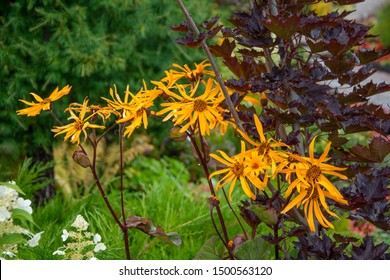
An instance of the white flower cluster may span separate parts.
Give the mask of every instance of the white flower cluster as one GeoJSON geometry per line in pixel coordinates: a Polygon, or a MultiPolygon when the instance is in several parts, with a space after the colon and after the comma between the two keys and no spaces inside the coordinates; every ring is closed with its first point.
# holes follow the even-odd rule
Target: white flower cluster
{"type": "Polygon", "coordinates": [[[15,189],[18,188],[12,180],[7,186],[2,184],[6,184],[8,183],[0,183],[0,241],[8,238],[8,243],[1,243],[0,259],[16,257],[18,250],[18,243],[20,244],[18,238],[22,235],[31,238],[25,242],[31,247],[37,246],[43,232],[36,234],[35,235],[28,230],[18,225],[14,225],[13,213],[19,211],[18,219],[23,219],[20,217],[30,217],[33,211],[31,205],[31,201],[23,199],[15,189]],[[20,210],[24,211],[22,215],[20,210]],[[14,242],[10,241],[14,238],[14,242]]]}
{"type": "Polygon", "coordinates": [[[94,254],[95,253],[106,250],[105,244],[101,242],[101,236],[98,234],[93,234],[87,231],[89,223],[85,221],[84,216],[78,215],[72,225],[70,226],[76,229],[73,231],[68,231],[65,229],[63,229],[61,237],[63,242],[67,242],[63,246],[57,249],[52,255],[57,255],[64,256],[64,259],[78,260],[82,260],[86,259],[95,260],[96,258],[94,254]]]}

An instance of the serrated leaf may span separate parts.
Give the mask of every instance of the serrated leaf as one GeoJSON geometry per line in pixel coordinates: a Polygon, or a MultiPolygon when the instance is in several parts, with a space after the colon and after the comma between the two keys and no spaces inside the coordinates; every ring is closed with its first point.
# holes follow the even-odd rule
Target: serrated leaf
{"type": "Polygon", "coordinates": [[[13,233],[15,234],[8,234],[1,237],[0,238],[0,246],[4,245],[5,244],[17,244],[25,242],[25,239],[23,235],[18,233],[13,233]]]}
{"type": "Polygon", "coordinates": [[[194,259],[197,260],[222,260],[223,258],[223,247],[222,249],[217,247],[218,236],[213,236],[203,244],[203,245],[197,253],[194,259]]]}
{"type": "Polygon", "coordinates": [[[207,32],[207,37],[208,39],[213,37],[218,34],[218,33],[222,28],[223,26],[221,25],[219,25],[215,27],[207,32]]]}
{"type": "Polygon", "coordinates": [[[386,251],[389,247],[390,246],[384,243],[383,242],[377,245],[374,245],[372,238],[368,236],[366,236],[362,245],[358,247],[353,247],[352,249],[351,256],[352,254],[352,259],[357,260],[375,260],[382,259],[383,256],[386,251]]]}
{"type": "Polygon", "coordinates": [[[32,223],[34,223],[33,219],[31,214],[30,214],[24,210],[16,208],[12,210],[12,218],[15,219],[26,220],[32,223]]]}
{"type": "Polygon", "coordinates": [[[271,244],[263,239],[260,235],[255,238],[247,241],[238,246],[235,252],[235,256],[236,256],[241,260],[262,260],[269,259],[271,244]]]}
{"type": "Polygon", "coordinates": [[[18,185],[6,182],[0,182],[0,185],[2,185],[10,188],[13,189],[19,193],[25,195],[25,194],[20,188],[18,185]]]}
{"type": "Polygon", "coordinates": [[[218,57],[230,57],[235,47],[236,46],[234,41],[230,42],[229,39],[225,38],[222,43],[223,44],[219,45],[209,46],[211,53],[218,57]]]}
{"type": "Polygon", "coordinates": [[[191,48],[196,48],[200,47],[204,39],[206,34],[204,33],[202,33],[196,38],[194,34],[193,33],[189,33],[184,37],[183,37],[176,39],[176,43],[191,48]]]}
{"type": "Polygon", "coordinates": [[[172,30],[182,32],[188,32],[189,30],[189,26],[190,28],[188,21],[184,21],[179,25],[174,25],[170,27],[172,30]]]}
{"type": "Polygon", "coordinates": [[[385,48],[385,49],[378,52],[374,49],[360,49],[357,54],[358,57],[360,61],[360,64],[366,64],[377,60],[385,56],[390,54],[390,48],[385,48]]]}
{"type": "Polygon", "coordinates": [[[390,142],[383,139],[383,138],[379,137],[375,137],[370,143],[368,147],[367,147],[360,145],[355,146],[350,149],[351,153],[365,161],[372,162],[378,162],[378,163],[382,162],[385,158],[390,152],[390,142]]]}
{"type": "Polygon", "coordinates": [[[261,20],[261,23],[265,26],[272,32],[276,34],[279,37],[285,40],[289,39],[290,37],[300,29],[300,18],[298,15],[292,14],[291,16],[284,18],[283,18],[279,15],[275,16],[269,15],[269,19],[261,20]]]}
{"type": "Polygon", "coordinates": [[[209,21],[205,21],[201,23],[201,26],[207,30],[210,30],[215,24],[219,19],[219,16],[215,16],[209,21]]]}

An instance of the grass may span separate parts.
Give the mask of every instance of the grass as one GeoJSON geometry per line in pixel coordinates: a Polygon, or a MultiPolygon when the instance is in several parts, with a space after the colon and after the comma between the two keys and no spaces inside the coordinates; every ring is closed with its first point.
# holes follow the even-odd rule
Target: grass
{"type": "MultiPolygon", "coordinates": [[[[144,260],[158,259],[183,260],[193,259],[198,251],[205,242],[216,234],[210,219],[207,199],[209,195],[200,180],[198,184],[189,183],[190,175],[181,162],[168,158],[158,160],[151,158],[139,157],[126,169],[125,200],[127,217],[135,215],[151,218],[155,226],[160,225],[165,232],[178,232],[183,240],[181,247],[173,246],[133,228],[129,230],[129,234],[132,258],[144,260]]],[[[44,231],[39,246],[32,248],[24,247],[20,249],[19,258],[24,259],[62,259],[51,254],[62,245],[61,235],[64,228],[70,229],[70,226],[78,214],[82,214],[90,225],[88,231],[100,234],[108,250],[97,254],[98,259],[125,259],[123,244],[122,233],[113,220],[97,190],[94,187],[92,192],[79,198],[66,199],[59,194],[45,205],[34,209],[33,215],[36,226],[30,229],[34,232],[44,231]]],[[[120,213],[120,193],[114,180],[111,187],[107,190],[107,195],[116,213],[120,213]]],[[[222,208],[230,232],[239,232],[238,224],[226,205],[222,208]]]]}

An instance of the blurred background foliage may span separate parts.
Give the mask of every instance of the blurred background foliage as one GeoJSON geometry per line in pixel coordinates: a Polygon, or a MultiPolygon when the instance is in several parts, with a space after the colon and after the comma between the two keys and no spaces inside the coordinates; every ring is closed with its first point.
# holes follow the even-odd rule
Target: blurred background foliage
{"type": "MultiPolygon", "coordinates": [[[[26,0],[14,1],[1,1],[0,14],[0,90],[1,94],[0,111],[0,169],[0,180],[10,180],[16,175],[17,167],[26,157],[32,157],[34,161],[40,160],[47,162],[53,159],[53,133],[49,130],[54,123],[49,114],[44,112],[39,118],[29,118],[17,116],[15,111],[25,106],[18,99],[31,100],[30,91],[46,97],[58,86],[61,88],[69,83],[72,87],[71,93],[53,104],[60,115],[69,102],[82,101],[87,95],[92,102],[101,102],[100,96],[109,96],[109,88],[115,84],[119,92],[123,92],[128,84],[133,92],[137,92],[142,86],[142,80],[159,80],[173,63],[190,64],[204,60],[204,54],[198,49],[189,51],[174,43],[177,36],[169,27],[185,20],[175,0],[98,0],[94,1],[52,0],[26,0]]],[[[202,0],[200,1],[188,1],[188,8],[197,22],[201,22],[216,14],[221,14],[219,4],[213,1],[202,0]]],[[[160,147],[167,127],[151,123],[153,144],[160,147]]],[[[224,5],[223,13],[228,17],[229,9],[224,5]]]]}

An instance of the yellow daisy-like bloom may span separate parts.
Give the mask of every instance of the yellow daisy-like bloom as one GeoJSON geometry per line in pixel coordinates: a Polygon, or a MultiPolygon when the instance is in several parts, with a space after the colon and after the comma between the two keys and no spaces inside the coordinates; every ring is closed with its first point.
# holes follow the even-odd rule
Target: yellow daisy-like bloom
{"type": "MultiPolygon", "coordinates": [[[[104,122],[108,119],[109,119],[112,113],[118,117],[120,117],[120,114],[112,108],[108,106],[102,106],[98,104],[99,105],[89,105],[86,110],[86,113],[91,114],[98,115],[104,122]]],[[[65,111],[81,112],[83,108],[83,104],[75,103],[71,103],[67,109],[65,111]]]]}
{"type": "Polygon", "coordinates": [[[163,92],[157,89],[147,90],[145,83],[143,88],[135,95],[130,92],[129,88],[128,86],[126,90],[125,95],[123,102],[117,91],[115,86],[114,90],[110,89],[110,93],[112,100],[106,98],[102,98],[108,102],[108,106],[113,108],[115,110],[121,112],[121,118],[117,120],[117,123],[129,123],[123,135],[129,137],[133,134],[134,130],[138,128],[143,124],[144,128],[147,129],[148,124],[148,120],[149,108],[153,106],[153,101],[163,92]]]}
{"type": "Polygon", "coordinates": [[[311,231],[316,231],[315,225],[314,218],[325,228],[331,227],[330,228],[334,229],[334,226],[327,219],[324,215],[321,209],[321,205],[324,210],[330,215],[334,217],[339,218],[334,212],[330,211],[325,199],[328,198],[332,199],[340,203],[347,204],[349,203],[346,200],[337,196],[335,196],[331,193],[327,191],[323,190],[319,184],[315,184],[308,187],[303,187],[301,191],[285,208],[281,213],[285,213],[294,207],[304,206],[304,213],[311,231]]]}
{"type": "Polygon", "coordinates": [[[229,195],[229,199],[232,200],[231,196],[235,186],[236,181],[239,180],[242,188],[245,194],[249,197],[254,200],[256,197],[252,191],[249,185],[247,179],[257,188],[264,191],[264,185],[255,174],[247,165],[245,161],[245,144],[241,141],[241,153],[234,156],[230,157],[222,151],[218,151],[222,157],[215,154],[210,154],[211,157],[218,161],[227,167],[214,172],[210,174],[210,178],[216,175],[227,173],[218,183],[216,186],[216,190],[223,187],[230,182],[229,195]]]}
{"type": "Polygon", "coordinates": [[[272,138],[266,138],[263,132],[263,127],[258,117],[254,114],[254,120],[257,131],[259,135],[259,142],[255,141],[250,138],[243,132],[239,130],[238,131],[243,138],[255,148],[248,151],[248,153],[252,153],[254,149],[260,156],[264,156],[265,160],[267,164],[271,164],[271,173],[274,174],[276,170],[276,163],[281,162],[284,158],[284,152],[278,151],[274,148],[283,147],[289,148],[289,146],[282,142],[278,142],[272,138]]]}
{"type": "Polygon", "coordinates": [[[186,78],[189,82],[194,83],[199,81],[202,80],[204,75],[215,76],[214,72],[209,70],[206,70],[206,66],[207,67],[212,65],[210,63],[206,63],[207,60],[203,60],[200,64],[194,63],[195,65],[195,69],[191,69],[186,63],[183,67],[177,64],[173,64],[172,66],[182,71],[179,71],[174,69],[168,70],[170,71],[165,73],[167,77],[162,79],[161,81],[164,82],[168,82],[168,84],[172,84],[182,78],[186,78]]]}
{"type": "Polygon", "coordinates": [[[80,144],[80,136],[83,132],[86,140],[87,134],[86,130],[90,128],[95,128],[104,129],[105,127],[90,123],[86,120],[88,120],[95,115],[93,114],[89,115],[86,119],[85,117],[87,110],[88,99],[85,99],[81,110],[78,117],[72,110],[69,110],[71,117],[68,118],[68,120],[74,120],[74,122],[63,126],[56,126],[51,130],[56,133],[55,136],[66,133],[64,138],[64,142],[70,138],[70,142],[80,144]]]}
{"type": "Polygon", "coordinates": [[[47,111],[51,109],[51,103],[59,99],[63,96],[68,94],[71,90],[71,86],[68,85],[61,89],[60,91],[58,87],[50,94],[50,96],[46,98],[42,98],[38,95],[34,93],[30,93],[35,99],[38,103],[33,102],[29,102],[25,100],[19,99],[21,100],[18,100],[22,102],[31,107],[28,108],[17,110],[17,114],[20,115],[34,116],[39,115],[42,110],[47,111]]]}
{"type": "Polygon", "coordinates": [[[260,186],[265,187],[268,181],[268,177],[267,170],[271,168],[269,166],[265,160],[264,156],[260,156],[257,152],[252,150],[251,154],[246,156],[245,159],[245,173],[247,174],[251,174],[252,176],[250,177],[255,178],[254,182],[253,182],[255,186],[260,186]],[[262,182],[259,178],[258,178],[260,176],[264,177],[262,182]]]}
{"type": "Polygon", "coordinates": [[[202,83],[205,87],[204,93],[199,96],[195,96],[199,86],[200,82],[190,89],[189,96],[186,92],[185,87],[178,85],[177,88],[180,94],[177,94],[170,90],[166,90],[165,93],[175,99],[175,102],[163,103],[160,105],[165,108],[155,114],[160,115],[169,114],[162,120],[165,121],[173,118],[174,125],[183,125],[180,132],[184,132],[191,127],[195,131],[199,130],[202,135],[210,135],[210,130],[215,127],[217,123],[223,121],[223,118],[217,106],[225,99],[221,93],[219,85],[212,79],[208,79],[206,84],[203,80],[202,83]]]}
{"type": "Polygon", "coordinates": [[[328,206],[325,199],[327,197],[340,203],[347,204],[348,203],[337,189],[324,175],[325,174],[336,176],[344,180],[349,179],[336,171],[341,171],[347,169],[338,167],[323,163],[331,159],[327,157],[332,142],[328,143],[323,153],[318,159],[314,157],[314,145],[316,137],[311,142],[309,146],[309,157],[301,157],[291,154],[290,156],[297,160],[300,163],[296,163],[293,168],[277,171],[288,175],[295,174],[297,178],[292,182],[291,182],[285,194],[285,197],[289,196],[296,190],[298,193],[296,197],[283,209],[282,213],[285,213],[295,206],[298,207],[304,204],[304,211],[311,231],[315,231],[314,216],[322,226],[326,228],[330,227],[333,228],[333,225],[326,219],[321,210],[320,204],[326,212],[332,216],[337,217],[337,215],[329,210],[328,206]]]}
{"type": "MultiPolygon", "coordinates": [[[[299,166],[304,166],[305,162],[306,162],[304,157],[300,157],[297,153],[287,152],[283,155],[284,159],[278,165],[276,171],[274,175],[278,174],[281,171],[286,169],[290,170],[293,169],[301,167],[299,166]]],[[[286,176],[286,181],[291,184],[291,173],[287,173],[286,176]]]]}
{"type": "Polygon", "coordinates": [[[289,196],[296,187],[299,193],[300,191],[300,186],[310,187],[315,184],[321,185],[335,197],[342,199],[343,198],[337,189],[324,175],[325,174],[336,176],[344,180],[348,179],[347,177],[335,171],[341,171],[347,169],[345,168],[337,167],[324,163],[331,158],[327,158],[327,156],[331,145],[331,141],[327,144],[323,153],[317,160],[314,156],[314,143],[317,136],[311,141],[309,148],[309,157],[299,157],[294,155],[290,155],[302,163],[291,169],[287,169],[279,171],[281,173],[292,174],[290,173],[296,174],[296,178],[289,186],[286,192],[286,196],[289,196]]]}

